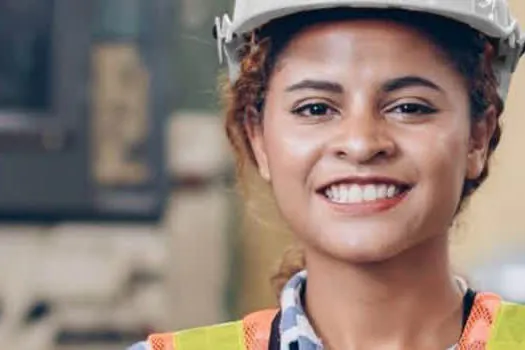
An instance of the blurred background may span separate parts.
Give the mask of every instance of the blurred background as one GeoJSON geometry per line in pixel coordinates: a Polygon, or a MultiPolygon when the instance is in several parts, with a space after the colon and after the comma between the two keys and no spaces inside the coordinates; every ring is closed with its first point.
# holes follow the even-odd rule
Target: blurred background
{"type": "MultiPolygon", "coordinates": [[[[231,10],[233,0],[0,0],[0,349],[25,350],[69,350],[122,349],[153,331],[166,331],[229,320],[256,309],[275,305],[275,297],[268,281],[283,251],[293,241],[278,217],[267,189],[253,175],[251,199],[244,206],[236,194],[233,164],[223,133],[218,83],[221,72],[211,28],[215,16],[231,10]]],[[[504,138],[493,162],[491,176],[456,223],[453,239],[454,267],[476,287],[496,291],[513,300],[525,303],[525,223],[522,199],[525,195],[525,138],[521,135],[525,129],[525,67],[523,63],[515,78],[505,113],[504,138]]],[[[525,24],[525,1],[510,0],[515,13],[525,24]]]]}

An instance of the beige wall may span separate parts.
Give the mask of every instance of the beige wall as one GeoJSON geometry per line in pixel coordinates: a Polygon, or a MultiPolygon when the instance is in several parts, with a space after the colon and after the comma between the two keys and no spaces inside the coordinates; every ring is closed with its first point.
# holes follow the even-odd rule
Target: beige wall
{"type": "MultiPolygon", "coordinates": [[[[487,255],[500,250],[499,246],[522,244],[525,255],[525,207],[521,202],[525,197],[525,136],[525,119],[523,115],[525,110],[525,61],[517,72],[513,82],[504,117],[504,133],[502,142],[494,157],[490,177],[481,189],[472,199],[471,203],[459,221],[452,244],[455,269],[467,270],[487,257],[487,255]]],[[[240,304],[240,313],[271,305],[275,300],[268,279],[284,249],[291,241],[290,236],[279,222],[272,206],[270,197],[265,194],[254,197],[248,206],[250,216],[247,220],[247,228],[243,238],[245,248],[243,281],[240,304]]],[[[525,24],[525,0],[510,0],[511,5],[521,22],[525,24]]],[[[264,186],[255,180],[255,187],[264,186]]]]}

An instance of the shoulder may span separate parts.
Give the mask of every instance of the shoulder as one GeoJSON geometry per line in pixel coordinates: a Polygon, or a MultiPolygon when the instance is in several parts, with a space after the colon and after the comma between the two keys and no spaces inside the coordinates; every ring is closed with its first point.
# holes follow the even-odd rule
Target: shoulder
{"type": "Polygon", "coordinates": [[[525,306],[524,304],[507,301],[497,294],[484,292],[480,292],[476,294],[471,313],[471,317],[472,321],[478,320],[482,320],[491,324],[499,322],[510,323],[520,322],[525,325],[525,306]]]}
{"type": "Polygon", "coordinates": [[[277,314],[278,310],[263,310],[248,315],[241,320],[179,331],[170,333],[154,334],[150,335],[147,341],[136,344],[126,350],[152,350],[152,343],[161,348],[173,348],[175,342],[197,344],[201,343],[214,344],[218,342],[222,344],[227,344],[228,342],[237,343],[239,338],[243,338],[250,343],[267,343],[271,329],[271,325],[274,319],[277,314]]]}
{"type": "Polygon", "coordinates": [[[506,301],[496,294],[488,293],[478,293],[469,318],[466,324],[462,340],[464,345],[478,343],[484,343],[488,344],[487,348],[510,349],[523,349],[525,344],[525,305],[506,301]]]}

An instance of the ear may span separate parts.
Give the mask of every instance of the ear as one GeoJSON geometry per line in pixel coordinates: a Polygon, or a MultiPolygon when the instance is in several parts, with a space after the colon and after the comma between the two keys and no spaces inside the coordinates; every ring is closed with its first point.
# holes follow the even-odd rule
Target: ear
{"type": "Polygon", "coordinates": [[[262,124],[245,123],[245,129],[253,151],[258,168],[259,173],[265,181],[270,182],[271,178],[268,161],[266,148],[264,141],[264,132],[262,124]]]}
{"type": "Polygon", "coordinates": [[[469,146],[467,170],[467,179],[472,180],[477,179],[481,174],[486,164],[488,156],[491,139],[496,129],[498,118],[496,111],[492,106],[486,112],[484,117],[479,121],[474,122],[471,127],[471,133],[469,142],[469,146]]]}

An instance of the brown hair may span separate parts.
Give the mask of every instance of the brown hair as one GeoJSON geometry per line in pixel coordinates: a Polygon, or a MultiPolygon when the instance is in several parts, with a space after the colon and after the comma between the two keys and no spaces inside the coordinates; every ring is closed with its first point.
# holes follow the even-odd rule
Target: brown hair
{"type": "MultiPolygon", "coordinates": [[[[246,173],[247,168],[257,166],[245,128],[250,123],[262,123],[265,95],[269,80],[279,55],[297,33],[313,23],[353,19],[381,19],[410,25],[421,32],[433,42],[463,76],[470,95],[470,111],[472,121],[477,122],[485,116],[488,109],[494,109],[498,118],[498,123],[489,144],[489,158],[499,143],[501,134],[499,118],[503,111],[504,105],[498,93],[498,85],[493,69],[494,46],[489,39],[464,24],[435,15],[398,10],[382,10],[331,9],[315,11],[288,16],[274,21],[244,37],[245,44],[237,50],[241,61],[239,78],[233,85],[229,84],[225,85],[226,118],[225,125],[227,136],[235,152],[238,178],[241,185],[246,173]]],[[[292,275],[303,269],[305,264],[304,257],[300,249],[293,247],[284,254],[278,271],[271,280],[277,294],[281,291],[283,286],[292,275]]],[[[487,162],[480,176],[473,180],[465,180],[461,201],[458,211],[463,207],[467,198],[484,182],[488,175],[489,167],[487,162]]],[[[242,186],[241,190],[246,194],[246,187],[242,186]]]]}

